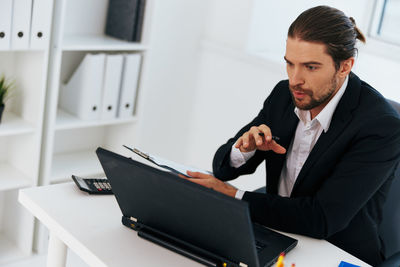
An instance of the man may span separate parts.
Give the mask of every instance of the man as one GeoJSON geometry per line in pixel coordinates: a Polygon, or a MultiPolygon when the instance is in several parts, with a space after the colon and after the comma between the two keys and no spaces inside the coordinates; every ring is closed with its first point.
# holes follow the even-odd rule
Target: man
{"type": "Polygon", "coordinates": [[[275,229],[325,239],[374,266],[382,261],[382,244],[377,230],[382,216],[382,207],[400,157],[400,120],[396,112],[378,92],[351,72],[356,52],[355,44],[357,40],[366,41],[354,21],[339,10],[325,6],[320,6],[304,11],[289,27],[285,58],[289,79],[278,83],[266,100],[260,114],[216,151],[213,163],[214,176],[189,172],[189,180],[248,202],[253,221],[275,229]],[[243,192],[223,182],[245,174],[253,173],[264,160],[268,177],[266,179],[267,193],[243,192]]]}

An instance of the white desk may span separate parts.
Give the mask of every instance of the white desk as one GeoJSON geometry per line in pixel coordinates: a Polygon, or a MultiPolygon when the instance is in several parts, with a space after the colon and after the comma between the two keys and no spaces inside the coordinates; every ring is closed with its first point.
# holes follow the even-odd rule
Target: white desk
{"type": "MultiPolygon", "coordinates": [[[[67,246],[89,265],[98,267],[105,266],[114,267],[127,266],[173,266],[180,267],[201,266],[200,264],[185,257],[138,237],[136,232],[127,228],[121,224],[121,212],[114,197],[110,195],[89,195],[81,191],[72,183],[68,183],[20,190],[19,202],[44,224],[50,231],[50,236],[47,266],[52,267],[65,266],[67,246]]],[[[298,235],[288,234],[299,240],[298,245],[285,257],[286,267],[295,262],[297,267],[329,266],[337,267],[342,260],[363,266],[370,266],[326,241],[314,239],[298,235]]]]}

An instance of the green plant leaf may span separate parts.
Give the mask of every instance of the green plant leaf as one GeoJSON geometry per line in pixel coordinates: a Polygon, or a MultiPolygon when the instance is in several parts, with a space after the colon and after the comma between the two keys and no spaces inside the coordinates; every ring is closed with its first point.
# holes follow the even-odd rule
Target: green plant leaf
{"type": "Polygon", "coordinates": [[[6,101],[10,95],[11,92],[14,88],[14,82],[7,79],[3,73],[0,78],[0,105],[4,105],[6,101]]]}

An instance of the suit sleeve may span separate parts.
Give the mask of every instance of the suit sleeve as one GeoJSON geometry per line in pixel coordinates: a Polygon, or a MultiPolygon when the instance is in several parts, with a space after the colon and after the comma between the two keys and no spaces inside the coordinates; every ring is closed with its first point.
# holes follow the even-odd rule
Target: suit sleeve
{"type": "Polygon", "coordinates": [[[337,163],[334,171],[325,178],[323,183],[315,194],[305,197],[287,198],[276,195],[246,192],[243,199],[249,203],[252,219],[264,225],[275,229],[309,236],[317,238],[326,238],[347,227],[356,214],[367,204],[394,172],[400,158],[400,120],[391,114],[381,118],[370,121],[361,128],[337,163]]]}

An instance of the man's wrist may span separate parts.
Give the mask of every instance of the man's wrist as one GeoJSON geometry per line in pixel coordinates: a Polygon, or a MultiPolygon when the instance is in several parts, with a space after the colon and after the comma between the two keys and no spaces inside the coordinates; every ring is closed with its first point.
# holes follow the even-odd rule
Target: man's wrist
{"type": "Polygon", "coordinates": [[[233,144],[231,151],[230,158],[230,166],[235,167],[233,168],[238,168],[244,164],[255,154],[255,150],[248,152],[241,152],[240,149],[236,148],[233,144]]]}
{"type": "Polygon", "coordinates": [[[246,191],[238,189],[235,194],[235,198],[241,200],[243,198],[244,194],[246,191]]]}

